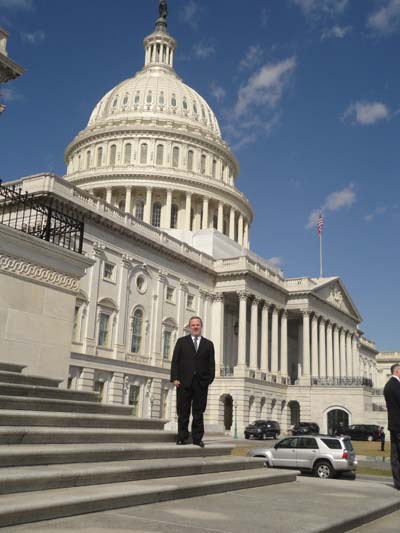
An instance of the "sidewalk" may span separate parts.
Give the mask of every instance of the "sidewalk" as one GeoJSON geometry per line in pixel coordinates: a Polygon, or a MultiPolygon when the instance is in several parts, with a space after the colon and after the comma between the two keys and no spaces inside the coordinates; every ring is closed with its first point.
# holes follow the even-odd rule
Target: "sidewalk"
{"type": "MultiPolygon", "coordinates": [[[[69,532],[74,529],[92,533],[111,531],[115,533],[130,532],[170,532],[172,528],[186,533],[242,533],[247,530],[256,533],[317,533],[337,533],[351,530],[367,522],[396,511],[400,510],[400,493],[392,488],[391,480],[378,481],[362,480],[322,480],[301,475],[296,482],[273,486],[249,489],[170,502],[166,502],[109,511],[18,526],[3,528],[4,533],[34,533],[69,532]]],[[[381,531],[371,524],[359,530],[363,533],[381,531]]],[[[391,533],[391,529],[381,529],[391,533]]],[[[386,523],[391,523],[389,516],[386,523]]]]}

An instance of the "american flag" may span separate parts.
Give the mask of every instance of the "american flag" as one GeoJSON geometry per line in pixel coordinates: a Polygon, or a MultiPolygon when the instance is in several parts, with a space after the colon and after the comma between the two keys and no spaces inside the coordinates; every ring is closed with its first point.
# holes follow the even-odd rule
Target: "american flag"
{"type": "Polygon", "coordinates": [[[323,224],[323,220],[322,213],[320,213],[317,225],[318,235],[321,236],[322,232],[323,224]]]}

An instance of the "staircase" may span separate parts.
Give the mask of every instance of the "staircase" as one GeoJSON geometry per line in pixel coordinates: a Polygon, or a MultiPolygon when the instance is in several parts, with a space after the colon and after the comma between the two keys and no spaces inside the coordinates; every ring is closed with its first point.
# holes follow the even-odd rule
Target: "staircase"
{"type": "Polygon", "coordinates": [[[296,479],[296,472],[266,470],[261,459],[231,456],[232,445],[209,444],[203,449],[193,445],[175,446],[175,434],[163,430],[164,421],[157,419],[141,419],[132,416],[130,407],[117,405],[105,405],[98,403],[98,393],[60,389],[58,380],[23,374],[24,366],[0,362],[0,527],[98,511],[131,506],[292,481],[296,479]]]}

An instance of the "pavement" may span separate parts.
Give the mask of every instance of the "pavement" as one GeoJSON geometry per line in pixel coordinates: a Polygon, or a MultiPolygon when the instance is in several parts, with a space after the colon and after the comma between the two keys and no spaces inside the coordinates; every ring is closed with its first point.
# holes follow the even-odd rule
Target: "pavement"
{"type": "Polygon", "coordinates": [[[170,532],[172,528],[185,533],[242,533],[248,531],[252,533],[338,533],[349,531],[371,532],[399,533],[400,492],[393,489],[390,478],[364,479],[335,479],[323,480],[308,476],[299,476],[296,482],[273,486],[255,488],[120,509],[16,526],[2,528],[2,533],[51,533],[68,533],[72,530],[80,530],[86,533],[101,533],[109,530],[114,533],[133,532],[141,533],[156,532],[170,532]]]}

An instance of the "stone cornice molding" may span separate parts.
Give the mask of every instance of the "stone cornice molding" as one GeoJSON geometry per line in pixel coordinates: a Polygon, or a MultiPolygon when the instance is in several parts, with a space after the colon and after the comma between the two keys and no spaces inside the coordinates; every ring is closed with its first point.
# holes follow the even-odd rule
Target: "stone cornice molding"
{"type": "Polygon", "coordinates": [[[62,273],[56,271],[28,261],[20,257],[15,257],[0,252],[0,272],[15,275],[13,276],[24,278],[33,282],[38,282],[43,284],[72,292],[77,294],[79,290],[79,280],[72,276],[62,273]]]}

